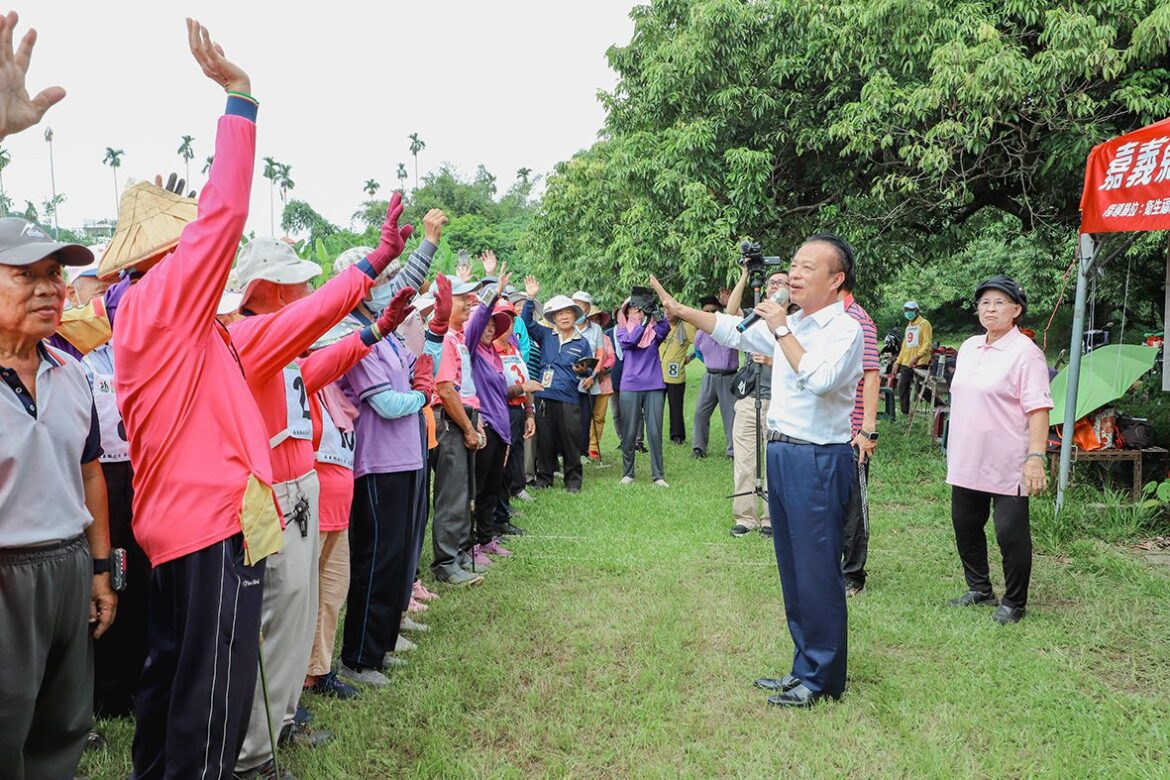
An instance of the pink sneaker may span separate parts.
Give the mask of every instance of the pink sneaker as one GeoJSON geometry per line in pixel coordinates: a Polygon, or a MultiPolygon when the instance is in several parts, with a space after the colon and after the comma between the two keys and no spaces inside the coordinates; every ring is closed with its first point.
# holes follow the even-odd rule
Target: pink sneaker
{"type": "Polygon", "coordinates": [[[413,597],[417,600],[422,601],[432,601],[439,600],[440,596],[426,588],[421,580],[416,580],[412,592],[413,597]]]}
{"type": "Polygon", "coordinates": [[[477,569],[490,567],[491,563],[492,563],[485,553],[484,546],[476,544],[472,550],[472,556],[474,565],[477,569]]]}
{"type": "Polygon", "coordinates": [[[491,542],[483,546],[483,551],[491,555],[495,555],[504,558],[513,556],[513,552],[505,548],[499,543],[498,539],[493,538],[491,542]]]}
{"type": "Polygon", "coordinates": [[[419,613],[427,611],[429,609],[428,605],[416,600],[417,599],[411,597],[408,608],[408,612],[413,613],[419,613]]]}

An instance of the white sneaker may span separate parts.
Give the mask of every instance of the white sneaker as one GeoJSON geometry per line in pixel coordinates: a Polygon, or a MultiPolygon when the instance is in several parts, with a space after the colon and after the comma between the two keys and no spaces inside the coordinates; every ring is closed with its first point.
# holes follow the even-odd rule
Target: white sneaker
{"type": "Polygon", "coordinates": [[[400,634],[399,635],[393,652],[408,652],[417,649],[417,644],[408,639],[400,634]]]}
{"type": "Polygon", "coordinates": [[[654,481],[654,485],[661,488],[668,488],[671,486],[663,479],[659,479],[654,481]]]}
{"type": "Polygon", "coordinates": [[[629,485],[634,483],[635,479],[629,476],[625,476],[621,479],[620,484],[624,486],[629,485]]]}
{"type": "Polygon", "coordinates": [[[400,631],[425,632],[429,631],[429,625],[416,622],[408,616],[404,615],[401,622],[400,627],[400,631]]]}
{"type": "Polygon", "coordinates": [[[366,669],[359,671],[351,668],[343,663],[339,663],[339,675],[357,683],[378,687],[383,687],[389,685],[389,679],[379,671],[374,669],[366,669]]]}
{"type": "Polygon", "coordinates": [[[388,670],[394,668],[400,668],[408,666],[408,662],[404,659],[394,656],[390,654],[386,654],[384,658],[383,667],[384,670],[388,670]]]}
{"type": "Polygon", "coordinates": [[[535,501],[534,497],[529,494],[526,489],[523,489],[513,497],[523,501],[535,501]]]}

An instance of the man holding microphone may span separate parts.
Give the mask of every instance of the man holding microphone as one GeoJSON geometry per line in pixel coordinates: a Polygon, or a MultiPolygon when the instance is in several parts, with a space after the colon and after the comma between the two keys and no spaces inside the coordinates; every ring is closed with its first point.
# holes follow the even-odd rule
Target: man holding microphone
{"type": "Polygon", "coordinates": [[[651,283],[668,313],[690,322],[726,346],[773,355],[772,394],[767,413],[767,474],[770,512],[787,619],[794,646],[792,670],[781,678],[759,678],[755,685],[774,692],[768,704],[786,707],[808,707],[825,697],[837,699],[844,693],[847,661],[847,607],[841,564],[844,523],[857,467],[849,444],[852,438],[850,418],[857,384],[862,376],[863,331],[837,298],[841,288],[853,289],[854,256],[848,243],[832,234],[819,234],[808,239],[795,254],[790,271],[791,298],[802,310],[789,316],[786,306],[770,299],[761,302],[743,333],[737,328],[744,319],[729,314],[704,312],[680,305],[653,277],[651,283]]]}

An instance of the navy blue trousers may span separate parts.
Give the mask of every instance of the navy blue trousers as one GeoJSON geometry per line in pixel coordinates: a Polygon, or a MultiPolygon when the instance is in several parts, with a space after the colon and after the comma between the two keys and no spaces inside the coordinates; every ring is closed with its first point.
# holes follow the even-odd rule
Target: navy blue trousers
{"type": "Polygon", "coordinates": [[[852,490],[856,482],[856,464],[849,444],[803,445],[772,441],[767,448],[768,495],[774,542],[788,626],[794,646],[792,674],[802,680],[811,691],[839,697],[845,689],[847,662],[847,607],[841,563],[844,524],[852,490]]]}

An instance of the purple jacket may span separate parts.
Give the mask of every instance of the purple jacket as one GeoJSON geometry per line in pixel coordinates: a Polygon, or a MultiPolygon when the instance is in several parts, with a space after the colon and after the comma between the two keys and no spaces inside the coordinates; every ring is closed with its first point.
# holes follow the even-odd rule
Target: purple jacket
{"type": "Polygon", "coordinates": [[[732,374],[739,370],[739,351],[723,345],[716,341],[706,332],[700,331],[695,338],[695,350],[701,353],[702,360],[708,372],[723,374],[732,374]]]}
{"type": "Polygon", "coordinates": [[[654,323],[654,339],[652,345],[642,349],[638,345],[646,326],[645,321],[630,330],[620,325],[615,327],[615,332],[624,353],[620,387],[621,392],[664,390],[666,386],[663,379],[658,347],[667,336],[670,330],[669,322],[657,319],[654,323]]]}
{"type": "Polygon", "coordinates": [[[483,346],[480,341],[491,318],[496,295],[492,294],[491,298],[481,303],[471,314],[464,328],[464,340],[471,354],[472,370],[480,403],[480,412],[486,424],[507,444],[511,445],[511,427],[507,404],[507,383],[503,375],[502,361],[492,345],[483,346]]]}

